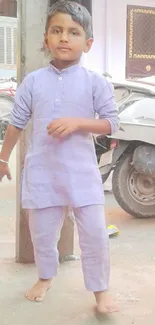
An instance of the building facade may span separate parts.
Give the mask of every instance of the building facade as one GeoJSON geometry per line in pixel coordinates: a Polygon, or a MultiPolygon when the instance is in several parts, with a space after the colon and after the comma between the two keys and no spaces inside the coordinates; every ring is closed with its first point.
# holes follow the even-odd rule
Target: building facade
{"type": "MultiPolygon", "coordinates": [[[[86,66],[101,73],[108,72],[113,78],[117,78],[121,79],[126,76],[126,54],[127,50],[126,46],[127,42],[127,5],[138,6],[151,7],[155,9],[155,1],[153,0],[93,0],[92,5],[94,32],[94,43],[93,47],[91,51],[85,58],[85,62],[86,66]]],[[[154,20],[151,27],[147,29],[147,37],[148,41],[153,32],[155,24],[154,20]]],[[[152,53],[151,57],[154,57],[154,63],[155,61],[155,36],[152,46],[152,53]]],[[[143,38],[144,35],[141,35],[143,44],[146,43],[146,36],[144,40],[143,38]]],[[[147,67],[149,64],[149,56],[148,61],[147,67]]]]}
{"type": "MultiPolygon", "coordinates": [[[[155,13],[155,3],[154,0],[91,0],[77,0],[81,3],[85,4],[90,11],[92,11],[93,18],[94,38],[94,44],[92,49],[89,54],[83,57],[83,62],[85,66],[100,73],[108,72],[114,78],[121,79],[126,76],[127,56],[127,36],[127,6],[141,6],[153,8],[155,13]],[[92,9],[91,6],[91,1],[92,3],[92,9]]],[[[0,3],[0,76],[14,76],[16,73],[16,50],[17,28],[17,20],[16,16],[17,10],[17,2],[14,0],[1,0],[0,3]]],[[[150,72],[151,66],[155,66],[155,38],[150,38],[150,43],[149,47],[151,47],[147,54],[147,48],[144,54],[141,48],[137,55],[143,55],[149,60],[146,60],[145,67],[140,66],[140,69],[146,70],[146,73],[150,72]],[[152,62],[148,59],[152,57],[152,62]]],[[[141,42],[140,46],[147,43],[147,39],[149,39],[149,31],[155,30],[155,14],[153,14],[150,20],[150,24],[146,24],[146,29],[141,32],[141,42]],[[147,32],[144,39],[145,30],[147,32]]],[[[57,0],[52,0],[48,2],[51,4],[57,0]]],[[[143,65],[143,59],[139,63],[143,65]]],[[[135,69],[139,69],[138,64],[135,69]]]]}
{"type": "Polygon", "coordinates": [[[17,1],[15,0],[1,0],[0,3],[0,16],[11,17],[17,17],[17,1]]]}
{"type": "Polygon", "coordinates": [[[7,17],[0,16],[0,21],[0,77],[11,77],[16,75],[16,63],[17,43],[17,18],[7,17]]]}
{"type": "Polygon", "coordinates": [[[16,67],[17,37],[17,1],[13,0],[1,0],[0,3],[0,77],[9,77],[16,76],[16,67]]]}

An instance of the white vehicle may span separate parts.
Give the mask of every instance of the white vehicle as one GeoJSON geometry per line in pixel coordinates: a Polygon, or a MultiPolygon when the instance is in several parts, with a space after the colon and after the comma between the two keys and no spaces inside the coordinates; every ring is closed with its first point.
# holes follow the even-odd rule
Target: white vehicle
{"type": "Polygon", "coordinates": [[[10,113],[12,109],[14,98],[17,86],[17,83],[15,78],[10,78],[12,79],[0,79],[0,143],[3,141],[6,129],[8,125],[10,113]]]}
{"type": "Polygon", "coordinates": [[[113,135],[113,137],[108,136],[104,138],[101,136],[96,138],[95,142],[96,146],[100,170],[102,175],[103,184],[113,170],[112,185],[112,189],[115,197],[120,206],[128,213],[136,217],[155,217],[155,78],[153,77],[134,81],[128,80],[121,82],[113,82],[116,95],[116,100],[118,105],[120,121],[120,128],[118,132],[113,135]]]}

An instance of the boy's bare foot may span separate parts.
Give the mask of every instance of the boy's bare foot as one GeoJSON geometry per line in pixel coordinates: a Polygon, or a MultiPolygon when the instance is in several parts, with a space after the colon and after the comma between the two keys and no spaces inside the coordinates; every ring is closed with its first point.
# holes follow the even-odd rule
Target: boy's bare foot
{"type": "Polygon", "coordinates": [[[49,290],[51,286],[52,279],[45,280],[39,279],[37,283],[28,291],[25,295],[26,298],[31,301],[42,302],[46,294],[47,290],[49,290]]]}
{"type": "Polygon", "coordinates": [[[94,292],[94,293],[96,300],[97,306],[96,308],[98,313],[101,314],[105,314],[112,313],[120,311],[119,310],[118,306],[113,302],[111,297],[110,296],[107,291],[102,291],[104,292],[94,292]]]}

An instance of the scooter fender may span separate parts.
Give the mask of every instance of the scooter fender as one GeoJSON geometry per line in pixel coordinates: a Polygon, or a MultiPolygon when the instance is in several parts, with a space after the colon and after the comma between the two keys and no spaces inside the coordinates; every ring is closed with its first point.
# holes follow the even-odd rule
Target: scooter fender
{"type": "Polygon", "coordinates": [[[128,147],[130,144],[130,142],[124,141],[120,141],[119,146],[116,148],[109,151],[101,156],[99,166],[100,171],[102,175],[104,175],[108,173],[112,170],[114,166],[117,162],[120,157],[121,157],[124,152],[128,147]]]}

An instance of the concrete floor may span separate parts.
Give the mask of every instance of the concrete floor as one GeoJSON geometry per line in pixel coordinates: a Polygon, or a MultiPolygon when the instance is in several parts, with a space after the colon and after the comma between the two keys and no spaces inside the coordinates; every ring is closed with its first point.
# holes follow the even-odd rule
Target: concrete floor
{"type": "MultiPolygon", "coordinates": [[[[36,271],[34,265],[19,265],[14,262],[15,222],[15,151],[12,156],[11,165],[13,172],[13,179],[12,183],[5,181],[0,185],[0,278],[1,285],[0,296],[0,323],[4,325],[61,325],[95,325],[99,324],[120,325],[130,325],[128,324],[142,325],[146,324],[153,325],[155,316],[155,283],[154,279],[155,269],[155,219],[149,220],[137,220],[128,215],[120,209],[111,194],[106,193],[106,209],[107,223],[112,223],[117,225],[120,230],[120,236],[110,239],[111,255],[111,291],[113,295],[119,303],[121,308],[120,312],[110,317],[103,319],[96,319],[93,310],[94,300],[92,295],[85,290],[82,275],[80,261],[68,262],[60,265],[59,272],[57,278],[53,281],[53,285],[46,298],[42,304],[34,303],[29,302],[23,298],[24,293],[32,284],[36,279],[36,271]]],[[[75,254],[79,254],[77,234],[75,235],[75,254]]]]}

